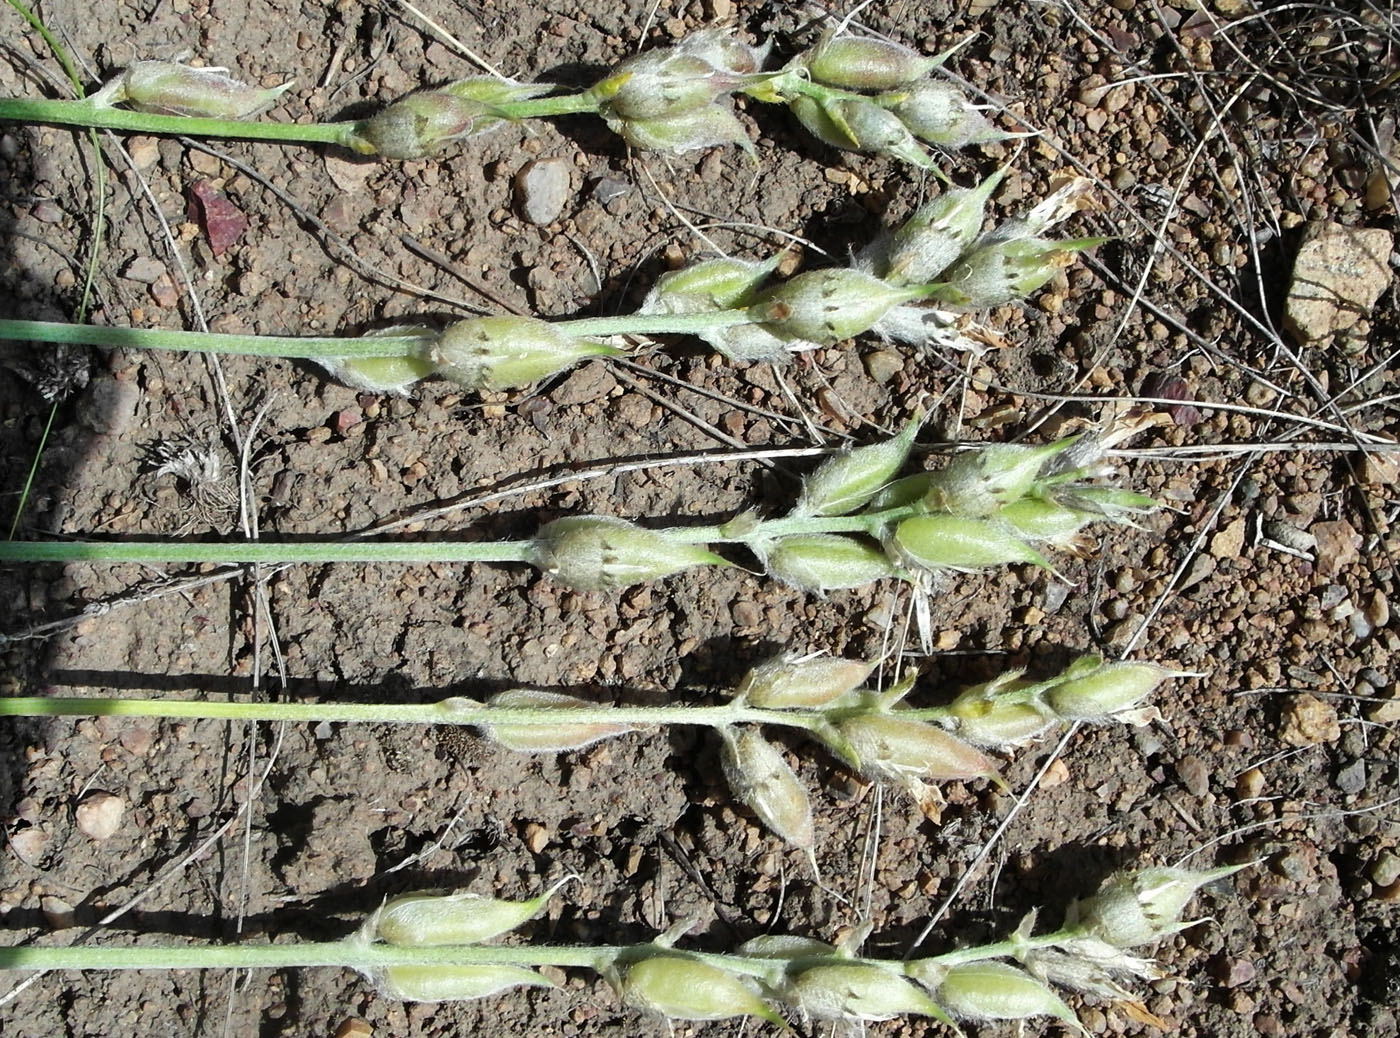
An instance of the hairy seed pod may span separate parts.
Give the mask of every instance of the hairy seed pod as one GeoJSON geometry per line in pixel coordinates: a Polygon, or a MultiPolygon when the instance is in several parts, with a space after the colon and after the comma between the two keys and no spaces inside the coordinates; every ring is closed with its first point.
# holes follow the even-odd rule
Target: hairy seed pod
{"type": "Polygon", "coordinates": [[[476,944],[514,929],[539,913],[567,878],[536,897],[525,901],[514,901],[490,898],[466,892],[444,895],[416,894],[397,897],[386,902],[371,918],[368,925],[373,937],[394,945],[413,947],[476,944]]]}
{"type": "Polygon", "coordinates": [[[630,964],[622,975],[619,992],[624,1003],[679,1020],[716,1020],[739,1016],[756,1016],[784,1027],[782,1017],[738,975],[681,954],[658,953],[630,964]]]}
{"type": "MultiPolygon", "coordinates": [[[[635,730],[630,724],[595,722],[571,723],[561,721],[556,724],[514,724],[506,723],[484,724],[480,726],[492,741],[512,751],[530,753],[555,753],[580,749],[599,741],[635,730]]],[[[570,710],[597,708],[597,704],[561,693],[530,689],[509,689],[492,696],[487,704],[492,707],[525,708],[537,710],[558,710],[565,718],[570,710]]]]}
{"type": "Polygon", "coordinates": [[[676,115],[639,119],[623,119],[604,110],[601,114],[609,128],[631,146],[640,150],[676,154],[733,143],[752,155],[754,148],[747,130],[731,109],[720,105],[712,104],[676,115]]]}
{"type": "Polygon", "coordinates": [[[1199,872],[1168,867],[1150,868],[1111,876],[1094,896],[1072,903],[1066,915],[1066,927],[1080,927],[1085,934],[1118,948],[1127,948],[1151,942],[1184,929],[1193,923],[1180,921],[1186,905],[1200,887],[1237,871],[1244,866],[1228,866],[1199,872]]]}
{"type": "Polygon", "coordinates": [[[937,781],[993,777],[997,774],[994,761],[967,743],[925,722],[887,713],[869,713],[852,716],[837,722],[836,729],[861,771],[873,778],[902,782],[911,779],[937,781]]]}
{"type": "Polygon", "coordinates": [[[1005,166],[973,189],[952,188],[918,210],[894,232],[882,268],[882,275],[889,283],[898,285],[931,283],[971,245],[979,235],[988,199],[1007,173],[1005,166]]]}
{"type": "Polygon", "coordinates": [[[863,538],[838,534],[796,534],[753,546],[771,577],[791,586],[818,593],[834,590],[863,587],[880,579],[901,576],[901,571],[880,548],[863,538]]]}
{"type": "Polygon", "coordinates": [[[1061,546],[1070,545],[1081,530],[1100,516],[1063,505],[1053,500],[1036,497],[1028,497],[1012,503],[996,511],[995,517],[1026,539],[1061,546]]]}
{"type": "Polygon", "coordinates": [[[781,254],[765,262],[752,262],[725,257],[698,261],[660,276],[637,312],[644,314],[681,314],[704,313],[745,306],[758,286],[769,277],[781,258],[781,254]]]}
{"type": "Polygon", "coordinates": [[[903,564],[928,570],[946,569],[971,570],[1026,562],[1049,569],[1049,564],[1042,555],[1020,538],[1011,528],[994,521],[937,514],[910,518],[900,522],[886,542],[886,551],[903,564]]]}
{"type": "Polygon", "coordinates": [[[1059,717],[1067,721],[1097,721],[1131,710],[1149,695],[1164,680],[1177,672],[1149,663],[1121,662],[1117,663],[1103,663],[1094,669],[1053,686],[1045,694],[1045,702],[1059,717]]]}
{"type": "Polygon", "coordinates": [[[463,320],[448,326],[428,353],[441,375],[470,390],[499,390],[528,385],[569,368],[586,358],[617,356],[625,351],[594,340],[571,337],[544,320],[518,316],[488,316],[463,320]]]}
{"type": "Polygon", "coordinates": [[[1055,725],[1059,718],[1038,700],[1019,700],[994,694],[984,697],[970,697],[965,694],[950,704],[949,711],[956,720],[956,730],[959,736],[977,745],[999,748],[1015,747],[1033,740],[1055,725]]]}
{"type": "Polygon", "coordinates": [[[947,1021],[947,1016],[919,986],[892,970],[866,963],[838,963],[816,966],[797,972],[789,981],[784,993],[787,1000],[797,1004],[807,1015],[820,1020],[841,1020],[853,1022],[885,1020],[904,1015],[924,1015],[947,1021]]]}
{"type": "Polygon", "coordinates": [[[509,965],[486,964],[482,965],[399,965],[387,967],[376,977],[378,989],[388,998],[414,1002],[432,1002],[479,999],[516,987],[554,987],[553,983],[539,973],[524,967],[509,965]]]}
{"type": "Polygon", "coordinates": [[[907,423],[899,434],[887,440],[866,446],[848,449],[825,461],[804,480],[801,494],[792,514],[796,516],[837,516],[852,513],[864,505],[887,484],[906,462],[921,422],[917,419],[907,423]]]}
{"type": "Polygon", "coordinates": [[[698,545],[684,543],[624,520],[599,516],[558,518],[542,527],[532,542],[531,562],[564,584],[583,590],[603,590],[622,587],[666,576],[688,568],[704,565],[728,566],[727,560],[698,545]]]}
{"type": "Polygon", "coordinates": [[[552,84],[532,84],[481,76],[457,81],[442,87],[414,92],[392,103],[358,126],[349,146],[358,153],[400,160],[424,159],[435,155],[447,144],[484,134],[508,122],[496,106],[539,96],[555,88],[552,84]]]}
{"type": "Polygon", "coordinates": [[[1026,297],[1047,283],[1057,271],[1069,265],[1076,253],[1103,243],[1107,239],[1101,238],[1055,241],[1037,237],[992,241],[976,247],[950,268],[944,278],[945,289],[942,298],[970,309],[986,308],[1026,297]]]}
{"type": "Polygon", "coordinates": [[[1035,489],[1037,480],[1054,458],[1063,454],[1074,442],[1073,436],[1042,445],[991,444],[960,454],[942,469],[931,474],[929,489],[923,502],[930,511],[939,511],[970,518],[985,518],[1003,506],[1019,500],[1035,489]]]}
{"type": "Polygon", "coordinates": [[[813,80],[823,84],[854,91],[875,91],[890,90],[912,84],[921,79],[939,63],[939,59],[924,56],[909,48],[895,43],[871,38],[828,35],[809,51],[794,61],[793,65],[805,67],[813,80]]]}
{"type": "Polygon", "coordinates": [[[829,268],[803,273],[768,291],[749,310],[751,317],[777,334],[795,337],[819,344],[830,345],[868,330],[895,305],[922,296],[924,292],[893,287],[872,275],[848,268],[829,268]]]}
{"type": "Polygon", "coordinates": [[[923,80],[905,89],[878,96],[875,100],[890,111],[915,136],[931,144],[953,149],[961,148],[971,144],[987,143],[1005,139],[1010,135],[998,129],[955,87],[948,83],[934,80],[923,80]]]}
{"type": "Polygon", "coordinates": [[[748,807],[770,829],[785,841],[809,853],[814,845],[813,817],[807,792],[780,752],[751,728],[735,729],[726,727],[719,730],[723,739],[722,764],[726,780],[736,800],[748,807]]]}
{"type": "Polygon", "coordinates": [[[237,120],[253,116],[270,106],[294,84],[290,81],[278,87],[266,89],[252,86],[229,77],[223,69],[195,68],[174,62],[152,61],[136,61],[124,70],[118,80],[93,97],[97,104],[125,102],[136,110],[160,114],[237,120]]]}
{"type": "Polygon", "coordinates": [[[1084,1032],[1072,1011],[1050,988],[1021,969],[999,962],[977,962],[950,967],[936,990],[938,1001],[958,1017],[976,1020],[1017,1020],[1044,1015],[1053,1016],[1084,1032]]]}
{"type": "Polygon", "coordinates": [[[735,698],[752,706],[765,709],[813,709],[827,706],[861,686],[875,668],[876,663],[825,656],[815,656],[803,659],[779,656],[749,670],[736,689],[735,698]]]}

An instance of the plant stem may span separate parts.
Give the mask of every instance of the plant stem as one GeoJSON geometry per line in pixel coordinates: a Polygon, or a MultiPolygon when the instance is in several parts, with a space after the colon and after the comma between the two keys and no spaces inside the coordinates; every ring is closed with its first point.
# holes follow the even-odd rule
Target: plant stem
{"type": "Polygon", "coordinates": [[[554,326],[572,336],[587,336],[665,334],[697,334],[716,329],[754,322],[747,310],[733,309],[694,314],[635,314],[593,318],[582,318],[553,322],[554,326]]]}
{"type": "Polygon", "coordinates": [[[585,91],[571,94],[559,94],[517,101],[492,103],[490,107],[494,113],[512,121],[571,114],[597,114],[598,102],[585,91]]]}
{"type": "Polygon", "coordinates": [[[0,120],[79,126],[137,133],[244,139],[303,144],[327,143],[347,148],[362,124],[358,121],[300,124],[155,114],[93,104],[85,100],[81,101],[22,98],[2,98],[0,102],[0,120]]]}
{"type": "Polygon", "coordinates": [[[480,542],[449,541],[437,542],[340,541],[336,542],[234,542],[220,543],[184,541],[110,542],[76,541],[21,541],[0,543],[0,562],[76,562],[81,561],[134,562],[152,564],[245,564],[295,561],[310,563],[354,562],[367,563],[493,562],[530,562],[533,554],[533,541],[480,542]]]}
{"type": "Polygon", "coordinates": [[[690,725],[717,728],[739,723],[748,723],[810,729],[821,723],[817,715],[811,711],[762,709],[735,704],[708,707],[675,705],[654,707],[601,705],[566,708],[493,706],[459,696],[428,704],[353,703],[245,702],[106,697],[102,698],[0,697],[0,716],[124,716],[302,722],[372,722],[376,723],[538,726],[556,726],[562,724],[610,724],[635,726],[690,725]]]}
{"type": "Polygon", "coordinates": [[[300,359],[404,356],[431,341],[421,336],[305,337],[194,332],[179,330],[129,328],[36,321],[0,319],[0,339],[88,345],[106,348],[134,348],[283,357],[300,359]]]}
{"type": "MultiPolygon", "coordinates": [[[[0,970],[79,970],[251,968],[344,967],[367,972],[391,966],[513,965],[531,967],[585,968],[600,972],[613,963],[668,953],[666,949],[654,943],[589,946],[468,945],[412,947],[350,939],[326,942],[299,942],[269,945],[244,944],[228,945],[202,944],[114,946],[0,947],[0,970]]],[[[672,952],[729,971],[755,976],[776,975],[799,962],[803,967],[824,963],[876,965],[902,973],[919,964],[951,965],[1012,956],[1029,948],[1053,946],[1077,935],[1075,931],[1065,930],[1037,938],[1018,938],[905,963],[892,960],[818,955],[798,960],[688,951],[672,952]]]]}

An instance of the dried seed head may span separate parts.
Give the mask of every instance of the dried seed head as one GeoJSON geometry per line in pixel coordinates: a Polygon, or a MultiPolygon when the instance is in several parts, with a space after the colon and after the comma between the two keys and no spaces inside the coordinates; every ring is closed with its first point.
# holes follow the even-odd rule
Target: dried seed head
{"type": "Polygon", "coordinates": [[[753,143],[744,125],[728,107],[712,104],[675,115],[641,119],[625,119],[603,112],[602,116],[610,129],[634,148],[673,154],[734,143],[747,152],[753,153],[753,143]]]}
{"type": "Polygon", "coordinates": [[[881,95],[876,100],[891,111],[915,136],[929,143],[953,149],[961,148],[968,145],[1002,140],[1011,135],[996,128],[958,89],[947,83],[933,80],[923,80],[905,89],[881,95]]]}
{"type": "Polygon", "coordinates": [[[666,576],[691,567],[705,565],[728,566],[726,560],[702,547],[677,541],[660,532],[645,529],[625,520],[598,516],[558,518],[542,527],[532,543],[532,562],[563,583],[582,590],[602,590],[622,587],[666,576]]]}
{"type": "Polygon", "coordinates": [[[931,283],[971,245],[980,232],[987,201],[1007,172],[1004,167],[973,189],[952,188],[921,208],[894,232],[882,265],[882,275],[889,283],[898,285],[931,283]]]}
{"type": "MultiPolygon", "coordinates": [[[[484,724],[480,726],[491,740],[512,751],[531,753],[555,753],[579,749],[598,741],[635,730],[632,725],[598,722],[569,723],[562,721],[556,724],[484,724]]],[[[493,695],[487,703],[492,707],[524,708],[545,711],[557,710],[567,716],[567,711],[588,708],[597,709],[597,704],[564,694],[532,689],[510,689],[493,695]]]]}
{"type": "Polygon", "coordinates": [[[735,798],[746,806],[777,835],[789,843],[810,853],[814,845],[813,817],[806,790],[779,751],[752,729],[722,728],[720,732],[723,739],[722,763],[727,782],[735,798]]]}
{"type": "Polygon", "coordinates": [[[903,564],[928,570],[944,569],[971,570],[1026,562],[1049,569],[1048,562],[1009,527],[996,521],[938,514],[910,518],[899,523],[886,542],[886,550],[903,564]]]}
{"type": "Polygon", "coordinates": [[[752,706],[767,709],[813,709],[827,706],[861,686],[875,668],[875,663],[820,655],[799,659],[784,655],[774,658],[749,670],[736,689],[735,698],[752,706]]]}
{"type": "Polygon", "coordinates": [[[676,46],[676,50],[684,54],[700,58],[719,71],[743,77],[750,77],[759,72],[767,58],[772,45],[752,46],[737,38],[729,28],[712,27],[687,35],[676,46]]]}
{"type": "Polygon", "coordinates": [[[672,47],[648,50],[619,62],[609,75],[588,90],[604,119],[625,121],[668,118],[698,111],[751,81],[764,53],[744,45],[724,29],[709,29],[696,33],[672,47]]]}
{"type": "Polygon", "coordinates": [[[553,983],[542,975],[528,968],[510,965],[465,965],[447,966],[425,965],[398,965],[385,968],[376,979],[378,988],[386,997],[403,1001],[427,1002],[478,999],[515,987],[554,987],[553,983]]]}
{"type": "Polygon", "coordinates": [[[877,580],[902,574],[881,549],[862,538],[837,534],[805,534],[787,536],[752,546],[770,576],[784,583],[801,589],[820,593],[832,590],[862,587],[877,580]]]}
{"type": "Polygon", "coordinates": [[[1046,704],[1061,718],[1067,721],[1099,721],[1134,710],[1163,680],[1181,673],[1152,664],[1131,662],[1106,663],[1096,656],[1084,657],[1069,669],[1070,677],[1048,689],[1045,695],[1046,704]]]}
{"type": "Polygon", "coordinates": [[[857,766],[870,777],[908,784],[908,780],[953,780],[997,777],[994,761],[971,745],[927,723],[887,713],[868,713],[845,718],[834,726],[845,745],[841,748],[833,747],[839,753],[844,750],[854,755],[857,766]]]}
{"type": "Polygon", "coordinates": [[[127,67],[118,79],[94,96],[95,103],[108,105],[123,102],[140,111],[172,115],[226,119],[248,118],[266,109],[293,85],[291,81],[271,89],[258,88],[231,78],[224,69],[196,68],[174,62],[156,61],[138,61],[127,67]]]}
{"type": "Polygon", "coordinates": [[[978,962],[950,967],[935,992],[939,1002],[957,1016],[975,1020],[1016,1020],[1045,1015],[1056,1017],[1086,1034],[1071,1010],[1048,986],[1021,970],[1001,962],[978,962]]]}
{"type": "Polygon", "coordinates": [[[1107,239],[1101,237],[1059,241],[1031,237],[992,241],[976,247],[946,272],[942,299],[967,308],[977,309],[995,306],[1028,296],[1048,282],[1056,272],[1071,263],[1076,253],[1103,243],[1107,239]]]}
{"type": "Polygon", "coordinates": [[[627,967],[619,984],[619,993],[624,1003],[660,1014],[670,1019],[691,1020],[715,1020],[738,1016],[756,1016],[786,1028],[780,1015],[739,976],[709,964],[678,954],[663,954],[646,957],[627,967]]]}
{"type": "Polygon", "coordinates": [[[749,310],[752,319],[779,336],[794,337],[818,344],[830,345],[868,330],[895,305],[926,294],[920,290],[894,287],[869,274],[846,268],[829,268],[803,273],[768,291],[749,310]]]}
{"type": "Polygon", "coordinates": [[[708,259],[692,263],[680,269],[661,275],[637,312],[645,314],[681,314],[704,313],[745,306],[758,286],[769,277],[781,258],[780,254],[764,262],[752,262],[729,258],[708,259]]]}
{"type": "Polygon", "coordinates": [[[428,354],[441,375],[471,390],[498,390],[528,385],[568,368],[589,357],[622,355],[625,351],[597,341],[570,337],[544,320],[518,316],[488,316],[458,321],[444,330],[428,354]]]}
{"type": "Polygon", "coordinates": [[[939,59],[924,56],[905,46],[877,39],[828,34],[810,50],[796,59],[791,65],[806,68],[812,79],[823,84],[854,91],[875,91],[890,90],[912,84],[923,77],[939,63],[939,59]]]}
{"type": "Polygon", "coordinates": [[[899,973],[869,963],[836,963],[816,966],[798,972],[790,979],[783,995],[810,1017],[821,1020],[870,1021],[885,1020],[904,1015],[925,1015],[949,1022],[947,1016],[920,987],[899,973]]]}
{"type": "Polygon", "coordinates": [[[1066,915],[1066,927],[1080,927],[1089,936],[1117,948],[1127,948],[1157,940],[1191,926],[1193,922],[1183,922],[1180,917],[1186,905],[1201,886],[1234,873],[1245,866],[1227,866],[1199,872],[1174,868],[1152,868],[1111,876],[1094,896],[1072,903],[1066,915]]]}
{"type": "Polygon", "coordinates": [[[745,364],[763,362],[782,365],[790,360],[792,352],[816,348],[817,344],[807,342],[789,335],[779,334],[758,324],[744,323],[697,333],[699,338],[728,359],[745,364]]]}
{"type": "Polygon", "coordinates": [[[908,423],[898,435],[879,443],[848,449],[825,461],[804,480],[802,492],[792,514],[796,516],[837,516],[852,513],[864,505],[887,484],[906,462],[921,422],[917,417],[908,423]]]}
{"type": "Polygon", "coordinates": [[[1003,506],[1019,500],[1033,490],[1037,480],[1054,458],[1066,451],[1076,440],[1070,436],[1044,445],[991,444],[959,455],[943,468],[931,474],[929,489],[924,501],[929,511],[940,511],[971,518],[982,518],[991,515],[1003,506]]]}
{"type": "Polygon", "coordinates": [[[537,915],[567,879],[561,881],[536,897],[525,901],[514,901],[489,898],[466,892],[447,895],[415,894],[391,899],[372,915],[365,928],[367,935],[394,945],[411,947],[476,944],[511,930],[537,915]]]}

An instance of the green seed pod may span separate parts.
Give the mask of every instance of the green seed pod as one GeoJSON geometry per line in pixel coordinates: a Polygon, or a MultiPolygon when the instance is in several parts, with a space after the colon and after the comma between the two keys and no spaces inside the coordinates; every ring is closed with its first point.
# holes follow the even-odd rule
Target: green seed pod
{"type": "Polygon", "coordinates": [[[917,211],[894,233],[882,265],[884,280],[896,285],[931,283],[976,240],[980,232],[987,201],[1006,174],[1005,166],[976,187],[950,189],[917,211]]]}
{"type": "Polygon", "coordinates": [[[949,706],[950,715],[955,718],[958,735],[977,745],[1000,748],[1016,747],[1035,739],[1057,723],[1058,717],[1035,698],[1022,700],[994,693],[985,695],[964,693],[949,706]]]}
{"type": "Polygon", "coordinates": [[[1021,536],[1031,541],[1039,541],[1062,546],[1070,545],[1080,530],[1099,517],[1074,508],[1067,507],[1053,500],[1035,497],[1027,497],[999,509],[995,514],[998,519],[1007,524],[1021,536]]]}
{"type": "Polygon", "coordinates": [[[544,320],[518,316],[488,316],[458,321],[444,330],[428,354],[442,376],[472,390],[500,390],[528,385],[569,368],[586,358],[623,355],[625,351],[598,341],[571,337],[544,320]]]}
{"type": "Polygon", "coordinates": [[[995,777],[997,773],[993,761],[971,745],[927,723],[886,713],[868,713],[845,718],[835,725],[836,732],[844,741],[847,751],[855,755],[857,766],[870,777],[903,783],[910,779],[937,781],[995,777]]]}
{"type": "Polygon", "coordinates": [[[436,367],[426,356],[427,350],[437,338],[436,330],[421,325],[406,325],[381,329],[367,333],[367,337],[391,337],[404,339],[405,352],[402,356],[371,357],[318,358],[317,362],[337,381],[363,392],[405,395],[412,385],[436,373],[436,367]]]}
{"type": "Polygon", "coordinates": [[[553,983],[542,975],[528,968],[510,965],[467,965],[447,966],[425,965],[398,965],[385,968],[379,977],[377,986],[386,997],[402,1001],[427,1002],[479,999],[516,987],[554,987],[553,983]]]}
{"type": "Polygon", "coordinates": [[[1001,962],[978,962],[954,966],[949,969],[936,990],[937,1000],[956,1016],[976,1020],[1017,1020],[1044,1015],[1053,1016],[1084,1032],[1073,1012],[1049,987],[1020,969],[1001,962]]]}
{"type": "Polygon", "coordinates": [[[1075,441],[1075,437],[1068,437],[1043,445],[992,444],[958,455],[946,466],[931,475],[929,490],[923,502],[928,510],[946,512],[969,518],[983,518],[991,515],[1003,506],[1019,500],[1030,493],[1051,460],[1064,453],[1075,441]]]}
{"type": "Polygon", "coordinates": [[[769,277],[781,258],[780,254],[763,263],[727,258],[709,259],[691,263],[681,269],[664,274],[658,279],[638,310],[641,314],[682,314],[705,313],[747,305],[758,286],[769,277]]]}
{"type": "Polygon", "coordinates": [[[1045,702],[1059,717],[1067,721],[1098,721],[1132,710],[1166,678],[1174,676],[1178,673],[1150,663],[1123,662],[1102,664],[1092,671],[1052,686],[1045,694],[1045,702]]]}
{"type": "Polygon", "coordinates": [[[826,103],[827,111],[854,143],[854,150],[887,156],[938,172],[932,159],[897,115],[875,102],[859,98],[844,98],[826,103]]]}
{"type": "Polygon", "coordinates": [[[624,1003],[660,1014],[670,1019],[691,1020],[716,1020],[739,1016],[756,1016],[785,1028],[783,1018],[748,985],[740,976],[684,955],[661,953],[644,958],[627,967],[620,982],[620,995],[624,1003]]]}
{"type": "Polygon", "coordinates": [[[828,706],[862,685],[875,668],[875,663],[819,655],[802,659],[779,656],[749,670],[736,689],[735,699],[756,707],[766,709],[810,709],[828,706]]]}
{"type": "Polygon", "coordinates": [[[744,804],[770,829],[784,840],[810,854],[814,845],[813,817],[806,790],[779,751],[752,729],[734,729],[726,727],[719,730],[723,740],[722,763],[727,782],[736,800],[744,804]]]}
{"type": "Polygon", "coordinates": [[[783,934],[767,934],[749,940],[736,949],[736,954],[743,957],[793,960],[838,958],[841,954],[835,946],[815,939],[783,934]]]}
{"type": "Polygon", "coordinates": [[[939,63],[939,59],[924,56],[909,48],[895,43],[871,38],[827,35],[817,45],[794,61],[792,65],[805,67],[813,80],[823,84],[854,91],[882,91],[905,86],[921,79],[939,63]]]}
{"type": "Polygon", "coordinates": [[[1026,297],[1047,283],[1057,271],[1070,264],[1076,253],[1103,243],[1107,238],[1094,238],[1060,241],[1033,237],[989,241],[973,249],[945,273],[943,299],[971,309],[990,307],[1026,297]]]}
{"type": "Polygon", "coordinates": [[[534,898],[522,902],[489,898],[466,892],[444,895],[416,894],[392,898],[372,916],[366,928],[374,938],[397,946],[412,947],[477,944],[514,929],[539,913],[558,889],[573,877],[568,877],[534,898]]]}
{"type": "Polygon", "coordinates": [[[138,111],[171,115],[238,120],[253,116],[270,106],[294,84],[290,81],[276,88],[258,88],[231,78],[224,69],[195,68],[174,62],[156,61],[137,61],[126,68],[118,79],[93,97],[99,105],[125,102],[138,111]]]}
{"type": "Polygon", "coordinates": [[[879,96],[875,100],[890,111],[915,136],[929,143],[955,150],[969,145],[1003,140],[1011,135],[998,129],[956,88],[948,83],[932,80],[923,80],[905,89],[879,96]]]}
{"type": "Polygon", "coordinates": [[[672,48],[662,48],[643,52],[620,62],[608,76],[589,89],[588,94],[599,106],[599,112],[606,118],[629,121],[670,118],[690,113],[711,105],[737,85],[735,78],[718,70],[702,57],[672,48]]]}
{"type": "Polygon", "coordinates": [[[753,144],[743,124],[729,108],[715,103],[676,115],[643,119],[623,119],[604,110],[600,114],[611,130],[620,136],[631,146],[638,149],[673,154],[734,143],[750,154],[754,151],[753,144]]]}
{"type": "Polygon", "coordinates": [[[886,540],[886,551],[904,565],[930,570],[944,569],[969,570],[1021,563],[1029,563],[1049,569],[1049,562],[1010,528],[996,521],[937,514],[903,520],[886,540]]]}
{"type": "Polygon", "coordinates": [[[904,1015],[925,1015],[950,1023],[947,1016],[920,987],[900,974],[876,965],[864,963],[818,965],[798,972],[790,979],[784,995],[787,1000],[796,1004],[810,1017],[821,1020],[868,1021],[885,1020],[904,1015]]]}
{"type": "Polygon", "coordinates": [[[820,593],[832,590],[861,587],[887,577],[901,576],[901,571],[879,547],[862,538],[837,534],[800,534],[777,538],[770,542],[751,545],[770,576],[793,587],[820,593]]]}
{"type": "Polygon", "coordinates": [[[1179,918],[1199,887],[1232,874],[1245,866],[1227,866],[1200,872],[1174,868],[1152,868],[1115,875],[1109,878],[1094,896],[1072,903],[1066,915],[1066,927],[1080,927],[1086,935],[1118,948],[1127,948],[1154,941],[1194,925],[1179,918]]]}
{"type": "Polygon", "coordinates": [[[531,562],[563,583],[582,590],[602,590],[622,587],[666,576],[694,566],[706,565],[727,566],[729,562],[700,546],[679,542],[660,532],[651,531],[624,520],[598,516],[558,518],[542,527],[533,542],[531,562]]]}
{"type": "Polygon", "coordinates": [[[748,309],[751,317],[777,335],[795,337],[823,345],[830,345],[868,330],[895,305],[927,294],[922,291],[891,286],[872,275],[848,268],[830,268],[803,273],[767,291],[760,300],[748,309]]]}
{"type": "Polygon", "coordinates": [[[432,157],[446,144],[469,137],[478,131],[477,122],[488,110],[478,102],[441,89],[416,92],[388,105],[358,127],[350,145],[358,153],[399,160],[411,160],[432,157]]]}
{"type": "Polygon", "coordinates": [[[864,505],[891,480],[907,461],[921,422],[918,418],[906,424],[899,434],[885,441],[861,447],[850,448],[828,459],[804,479],[802,491],[792,516],[836,516],[850,514],[864,505]]]}
{"type": "MultiPolygon", "coordinates": [[[[600,722],[569,723],[561,721],[557,724],[484,724],[480,726],[492,741],[512,751],[531,753],[555,753],[579,749],[596,742],[635,730],[632,725],[600,722]]],[[[561,711],[567,717],[567,711],[588,708],[596,709],[598,704],[560,693],[530,689],[511,689],[495,694],[488,702],[489,706],[561,711]]]]}
{"type": "Polygon", "coordinates": [[[863,510],[867,513],[876,513],[896,508],[910,507],[921,503],[928,491],[935,473],[929,472],[920,472],[894,481],[888,484],[874,495],[863,510]]]}

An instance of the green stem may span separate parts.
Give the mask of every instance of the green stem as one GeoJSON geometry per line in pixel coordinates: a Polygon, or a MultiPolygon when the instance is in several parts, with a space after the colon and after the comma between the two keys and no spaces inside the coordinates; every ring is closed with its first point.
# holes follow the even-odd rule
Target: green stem
{"type": "Polygon", "coordinates": [[[0,543],[0,562],[67,562],[94,561],[157,564],[276,564],[290,561],[312,563],[354,562],[365,563],[497,562],[531,562],[533,554],[532,540],[495,542],[431,541],[412,542],[356,541],[287,543],[262,541],[217,543],[185,541],[109,542],[75,541],[20,541],[0,543]]]}
{"type": "Polygon", "coordinates": [[[137,133],[242,139],[305,144],[327,143],[348,148],[362,124],[358,121],[300,124],[155,114],[93,104],[89,101],[58,100],[26,98],[1,98],[0,103],[0,120],[89,127],[137,133]]]}
{"type": "Polygon", "coordinates": [[[353,703],[245,702],[104,697],[100,698],[0,697],[0,716],[125,716],[260,721],[361,723],[550,726],[562,724],[612,724],[630,726],[690,725],[717,728],[744,723],[811,729],[821,724],[821,717],[809,711],[761,709],[734,703],[710,707],[672,705],[655,707],[602,705],[561,708],[493,706],[460,697],[424,704],[353,703]]]}
{"type": "Polygon", "coordinates": [[[717,329],[754,322],[748,311],[735,309],[693,314],[632,314],[609,317],[583,318],[553,322],[554,326],[572,336],[587,336],[667,334],[698,334],[717,329]]]}
{"type": "Polygon", "coordinates": [[[912,969],[923,963],[949,967],[962,964],[1002,958],[1019,958],[1026,952],[1036,949],[1063,945],[1083,935],[1082,929],[1072,927],[1066,927],[1055,932],[1037,937],[1016,936],[1005,940],[975,947],[959,949],[919,960],[911,960],[907,965],[912,969]]]}
{"type": "Polygon", "coordinates": [[[404,356],[413,352],[432,340],[419,336],[310,337],[212,333],[177,330],[113,327],[24,320],[0,319],[0,340],[29,341],[88,345],[106,348],[135,348],[282,357],[300,359],[404,356]]]}
{"type": "Polygon", "coordinates": [[[495,113],[511,121],[571,114],[597,114],[599,107],[597,100],[589,95],[588,90],[572,94],[561,94],[510,102],[492,103],[491,107],[495,113]]]}

